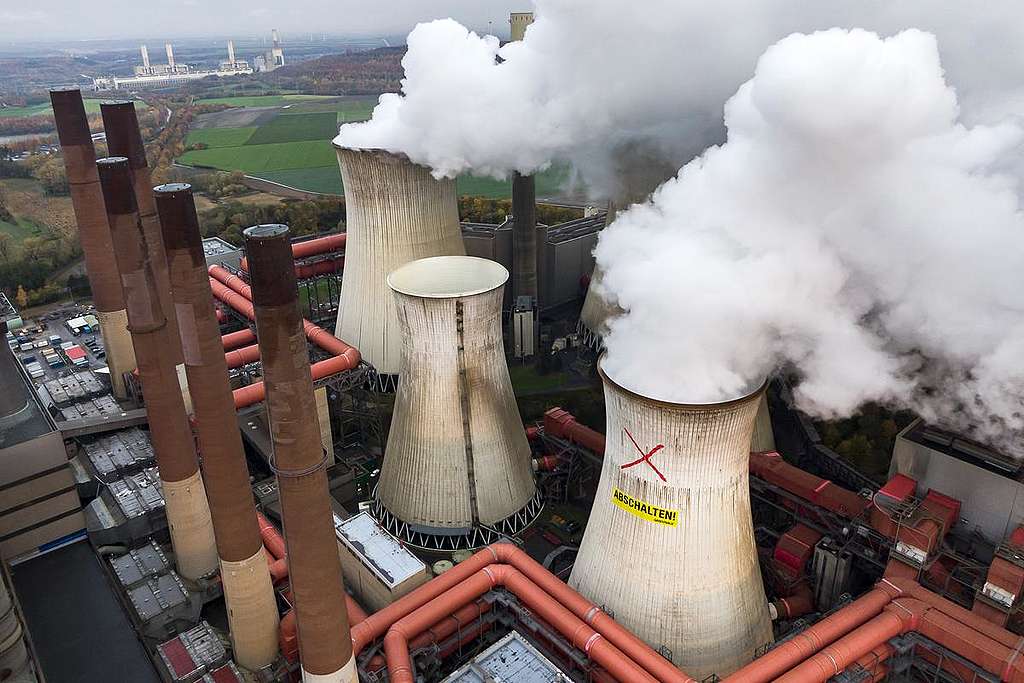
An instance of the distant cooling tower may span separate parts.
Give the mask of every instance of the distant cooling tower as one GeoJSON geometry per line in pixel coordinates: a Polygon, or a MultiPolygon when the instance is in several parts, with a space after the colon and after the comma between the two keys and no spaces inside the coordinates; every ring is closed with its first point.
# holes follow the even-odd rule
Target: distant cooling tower
{"type": "Polygon", "coordinates": [[[457,256],[422,259],[408,264],[392,273],[387,280],[397,302],[397,316],[401,331],[401,376],[383,465],[376,493],[375,514],[389,530],[408,543],[421,547],[452,550],[479,546],[497,540],[500,534],[514,534],[533,521],[542,506],[533,477],[529,449],[506,366],[501,333],[501,304],[508,273],[500,264],[486,259],[457,256]]]}
{"type": "Polygon", "coordinates": [[[406,157],[377,150],[363,151],[337,148],[346,199],[347,235],[344,278],[341,289],[336,336],[359,348],[363,358],[376,369],[383,387],[392,389],[399,366],[401,340],[394,298],[386,283],[388,273],[411,261],[427,257],[465,254],[458,217],[455,180],[436,180],[427,168],[412,163],[406,157]]]}
{"type": "Polygon", "coordinates": [[[598,361],[606,393],[607,439],[603,468],[588,526],[569,583],[582,594],[613,612],[618,621],[656,648],[666,647],[674,664],[699,681],[713,673],[723,677],[754,659],[756,650],[772,641],[771,622],[762,583],[752,525],[748,483],[749,444],[763,387],[735,400],[716,404],[676,404],[656,400],[631,392],[606,375],[598,361]]]}

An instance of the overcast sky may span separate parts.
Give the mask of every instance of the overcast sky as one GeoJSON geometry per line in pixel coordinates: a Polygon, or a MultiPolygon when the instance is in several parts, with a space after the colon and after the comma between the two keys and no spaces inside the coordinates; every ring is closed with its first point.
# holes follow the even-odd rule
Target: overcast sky
{"type": "Polygon", "coordinates": [[[452,17],[467,25],[485,30],[492,21],[492,32],[503,36],[508,30],[507,19],[509,10],[529,10],[532,4],[531,0],[429,0],[91,0],[0,0],[0,42],[42,39],[70,39],[173,37],[262,33],[276,27],[284,33],[328,32],[334,34],[406,34],[416,22],[437,18],[452,17]]]}

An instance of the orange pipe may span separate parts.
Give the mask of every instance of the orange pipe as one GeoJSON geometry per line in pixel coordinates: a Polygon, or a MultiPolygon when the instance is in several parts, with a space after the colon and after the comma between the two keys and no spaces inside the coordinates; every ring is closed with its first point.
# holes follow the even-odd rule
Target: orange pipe
{"type": "Polygon", "coordinates": [[[520,572],[513,566],[502,564],[490,564],[414,611],[401,618],[391,626],[383,640],[391,683],[414,683],[414,673],[408,645],[411,638],[428,628],[455,605],[462,606],[497,586],[503,586],[517,596],[540,617],[619,680],[631,682],[658,683],[656,679],[520,572]]]}
{"type": "Polygon", "coordinates": [[[777,599],[773,601],[777,613],[780,619],[793,619],[808,614],[814,610],[813,594],[806,582],[801,582],[796,588],[792,594],[786,597],[777,599]]]}
{"type": "Polygon", "coordinates": [[[776,683],[824,683],[871,652],[880,644],[896,636],[916,628],[922,615],[933,608],[918,600],[910,599],[899,599],[887,605],[881,613],[808,659],[782,676],[775,679],[776,683]]]}
{"type": "Polygon", "coordinates": [[[260,533],[265,547],[270,554],[276,559],[280,559],[285,558],[287,553],[285,541],[279,530],[269,520],[265,515],[257,511],[257,519],[259,523],[260,533]]]}
{"type": "Polygon", "coordinates": [[[221,337],[223,348],[228,350],[251,344],[256,342],[256,334],[250,329],[244,329],[238,331],[226,334],[221,337]]]}
{"type": "MultiPolygon", "coordinates": [[[[310,370],[314,381],[354,368],[360,363],[359,351],[320,327],[304,319],[303,326],[308,340],[334,356],[328,359],[312,364],[310,370]]],[[[251,288],[239,278],[222,267],[214,265],[209,267],[211,289],[215,297],[254,321],[255,315],[251,299],[251,288]]],[[[263,401],[265,397],[265,389],[262,381],[234,390],[233,395],[235,404],[238,409],[263,401]]]]}
{"type": "MultiPolygon", "coordinates": [[[[329,252],[344,250],[346,243],[347,233],[341,233],[292,244],[292,253],[293,259],[298,259],[329,252]]],[[[248,264],[247,260],[244,256],[239,264],[242,270],[248,272],[248,264]]]]}
{"type": "Polygon", "coordinates": [[[260,360],[260,351],[258,345],[254,344],[225,352],[225,359],[228,369],[234,369],[260,360]]]}
{"type": "Polygon", "coordinates": [[[901,591],[894,586],[887,589],[878,587],[868,592],[849,605],[817,622],[802,632],[725,678],[722,683],[766,683],[775,679],[864,623],[881,613],[884,608],[901,591]]]}
{"type": "Polygon", "coordinates": [[[500,563],[512,565],[544,591],[660,681],[664,683],[695,683],[693,679],[685,675],[641,640],[518,548],[508,543],[498,543],[479,551],[470,558],[372,615],[352,629],[353,648],[357,654],[370,643],[385,634],[392,624],[491,564],[500,563]]]}

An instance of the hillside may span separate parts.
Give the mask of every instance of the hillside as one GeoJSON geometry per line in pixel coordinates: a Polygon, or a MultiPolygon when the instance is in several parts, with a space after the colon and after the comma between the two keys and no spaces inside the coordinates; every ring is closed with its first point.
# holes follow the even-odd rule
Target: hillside
{"type": "Polygon", "coordinates": [[[375,95],[385,92],[397,92],[403,75],[401,60],[405,53],[405,46],[400,46],[327,56],[282,67],[269,75],[268,81],[279,88],[314,94],[345,95],[375,95]]]}

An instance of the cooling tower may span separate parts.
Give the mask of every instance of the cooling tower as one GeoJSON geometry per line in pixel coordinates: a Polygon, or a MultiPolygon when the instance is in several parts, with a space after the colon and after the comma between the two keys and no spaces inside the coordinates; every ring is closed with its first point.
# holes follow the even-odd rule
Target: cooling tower
{"type": "Polygon", "coordinates": [[[400,352],[400,334],[394,298],[386,283],[388,274],[408,262],[425,257],[465,254],[458,217],[455,183],[452,179],[435,180],[427,168],[411,163],[406,157],[377,150],[358,151],[338,147],[338,155],[346,198],[347,234],[344,276],[341,289],[336,336],[360,349],[363,359],[375,368],[384,386],[393,386],[393,376],[399,372],[400,352]]]}
{"type": "Polygon", "coordinates": [[[723,677],[752,660],[757,649],[772,641],[770,617],[761,578],[752,525],[748,483],[749,444],[763,387],[737,400],[713,404],[676,404],[651,399],[624,388],[603,371],[603,357],[598,366],[604,383],[607,420],[607,440],[602,472],[589,521],[569,583],[582,594],[613,612],[616,619],[655,648],[666,647],[674,664],[698,681],[713,673],[723,677]]]}
{"type": "Polygon", "coordinates": [[[474,547],[497,540],[496,532],[514,534],[533,521],[542,506],[533,478],[530,451],[512,389],[504,354],[501,330],[501,304],[508,273],[500,264],[486,259],[452,255],[418,260],[396,270],[387,278],[397,304],[397,315],[401,333],[401,374],[384,462],[376,491],[375,514],[392,533],[418,547],[452,549],[474,547]]]}
{"type": "MultiPolygon", "coordinates": [[[[609,320],[622,312],[619,307],[607,301],[599,291],[603,278],[603,273],[599,265],[595,263],[590,282],[582,307],[577,331],[582,335],[585,344],[595,349],[602,348],[603,338],[607,333],[609,320]]],[[[615,220],[620,204],[610,201],[608,205],[605,224],[605,229],[615,220]]]]}

